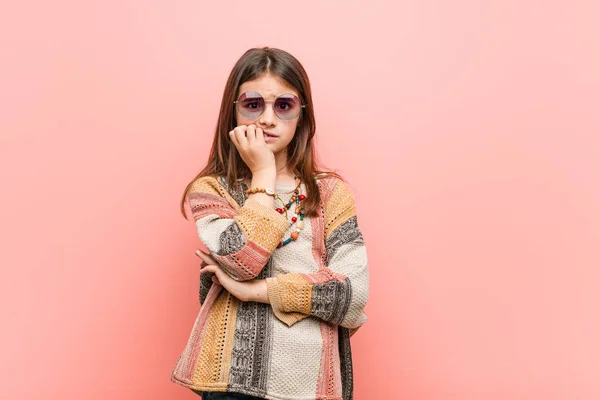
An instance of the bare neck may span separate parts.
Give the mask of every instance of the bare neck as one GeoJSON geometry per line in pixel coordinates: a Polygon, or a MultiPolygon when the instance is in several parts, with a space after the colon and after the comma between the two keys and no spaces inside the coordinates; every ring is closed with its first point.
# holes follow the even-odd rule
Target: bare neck
{"type": "Polygon", "coordinates": [[[276,168],[276,183],[286,185],[292,185],[296,183],[294,173],[287,165],[288,158],[287,157],[287,148],[275,154],[276,168]]]}

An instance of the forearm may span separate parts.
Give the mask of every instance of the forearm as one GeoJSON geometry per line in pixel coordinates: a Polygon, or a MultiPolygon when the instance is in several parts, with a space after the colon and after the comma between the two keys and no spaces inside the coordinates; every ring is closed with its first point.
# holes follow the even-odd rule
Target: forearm
{"type": "Polygon", "coordinates": [[[255,280],[244,283],[248,285],[248,292],[245,301],[250,301],[268,304],[270,304],[268,296],[268,290],[266,280],[262,279],[263,280],[255,280]]]}
{"type": "Polygon", "coordinates": [[[276,316],[289,326],[309,316],[318,318],[333,324],[340,325],[349,328],[359,327],[367,319],[363,311],[368,297],[368,273],[365,265],[356,267],[356,271],[349,276],[339,275],[328,269],[323,269],[317,273],[311,274],[289,273],[267,278],[268,296],[271,305],[276,316]]]}
{"type": "MultiPolygon", "coordinates": [[[[242,207],[238,207],[231,198],[225,194],[226,190],[216,178],[206,177],[195,183],[188,196],[191,210],[195,220],[199,237],[216,261],[236,280],[244,281],[256,278],[268,260],[272,252],[277,246],[289,226],[289,222],[274,209],[272,197],[262,194],[263,198],[253,195],[242,207]],[[265,206],[264,202],[271,202],[265,206]]],[[[255,174],[257,184],[266,184],[268,173],[255,174]]]]}

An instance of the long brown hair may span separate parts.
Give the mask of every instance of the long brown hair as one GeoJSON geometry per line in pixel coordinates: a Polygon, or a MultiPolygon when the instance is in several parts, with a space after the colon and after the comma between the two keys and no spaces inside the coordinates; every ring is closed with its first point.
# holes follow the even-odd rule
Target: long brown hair
{"type": "Polygon", "coordinates": [[[319,176],[333,176],[342,179],[336,172],[319,170],[313,138],[316,130],[312,97],[309,79],[304,69],[298,60],[286,51],[274,48],[264,47],[248,49],[235,64],[225,86],[215,134],[207,165],[187,186],[182,197],[180,206],[182,214],[187,218],[184,206],[187,194],[193,182],[204,176],[221,175],[226,177],[229,187],[237,187],[239,180],[251,179],[252,174],[231,141],[228,133],[235,128],[235,109],[233,105],[240,86],[245,82],[256,79],[267,72],[279,77],[298,92],[301,103],[306,105],[300,116],[294,136],[287,148],[288,156],[288,167],[300,178],[307,188],[307,198],[304,203],[305,215],[315,216],[321,199],[315,177],[319,176]]]}

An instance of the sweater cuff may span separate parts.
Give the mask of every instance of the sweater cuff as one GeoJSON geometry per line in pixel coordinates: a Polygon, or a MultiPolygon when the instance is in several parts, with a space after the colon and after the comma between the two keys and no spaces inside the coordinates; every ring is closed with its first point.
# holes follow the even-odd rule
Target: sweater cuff
{"type": "Polygon", "coordinates": [[[297,322],[307,317],[301,313],[297,312],[285,312],[282,299],[282,294],[276,277],[270,277],[266,278],[267,286],[267,292],[268,298],[274,313],[277,318],[283,322],[288,326],[291,326],[297,322]]]}

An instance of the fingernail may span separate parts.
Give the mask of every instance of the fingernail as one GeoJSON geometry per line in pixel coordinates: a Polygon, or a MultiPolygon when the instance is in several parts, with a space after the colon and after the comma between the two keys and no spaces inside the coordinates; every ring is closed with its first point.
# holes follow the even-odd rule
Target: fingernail
{"type": "Polygon", "coordinates": [[[200,251],[198,248],[195,253],[199,255],[200,255],[200,251]]]}

